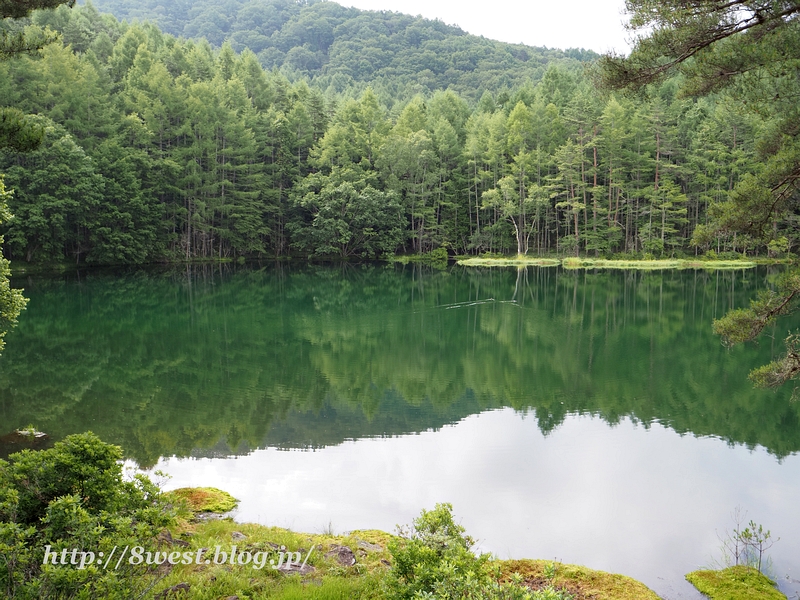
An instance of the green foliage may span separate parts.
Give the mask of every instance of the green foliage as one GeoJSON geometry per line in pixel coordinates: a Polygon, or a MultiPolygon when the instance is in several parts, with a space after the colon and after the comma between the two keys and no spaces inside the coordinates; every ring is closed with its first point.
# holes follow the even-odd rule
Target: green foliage
{"type": "MultiPolygon", "coordinates": [[[[730,346],[740,343],[755,340],[765,328],[781,316],[791,313],[796,307],[796,297],[800,292],[800,273],[795,270],[791,270],[782,274],[777,281],[777,289],[760,292],[755,300],[751,300],[749,307],[731,310],[713,323],[714,332],[722,338],[723,344],[730,346]]],[[[751,371],[749,378],[759,387],[777,387],[797,377],[800,372],[800,335],[791,332],[785,340],[786,352],[783,356],[751,371]]]]}
{"type": "Polygon", "coordinates": [[[10,207],[16,218],[7,227],[6,242],[11,254],[31,260],[58,260],[65,256],[79,256],[89,248],[89,221],[98,217],[108,205],[101,206],[103,195],[103,178],[95,172],[93,162],[85,152],[63,128],[42,117],[31,117],[46,133],[45,142],[37,150],[23,154],[0,156],[0,163],[16,193],[9,199],[10,207]]]}
{"type": "Polygon", "coordinates": [[[146,565],[136,566],[123,561],[117,569],[104,569],[93,559],[101,552],[110,557],[113,548],[120,554],[123,547],[137,545],[154,547],[155,535],[173,520],[158,490],[145,476],[137,475],[131,480],[123,479],[120,448],[104,443],[91,433],[70,435],[49,450],[35,451],[25,450],[0,463],[0,563],[0,587],[8,598],[128,598],[146,591],[156,579],[156,573],[146,565]],[[73,550],[92,552],[93,563],[80,569],[74,564],[58,564],[63,550],[69,558],[73,550]]]}
{"type": "Polygon", "coordinates": [[[736,525],[731,532],[726,532],[726,536],[722,540],[723,544],[722,549],[724,553],[723,559],[727,566],[737,566],[741,565],[756,569],[760,573],[764,572],[764,567],[769,565],[769,559],[765,558],[765,554],[780,538],[773,540],[770,531],[764,529],[762,525],[758,524],[751,520],[744,527],[744,514],[738,506],[732,515],[736,525]]]}
{"type": "Polygon", "coordinates": [[[449,593],[451,587],[456,586],[461,582],[465,585],[473,585],[473,581],[480,583],[487,581],[490,575],[488,564],[489,555],[476,556],[471,549],[475,541],[465,534],[465,529],[453,521],[452,504],[439,504],[431,511],[423,510],[410,529],[400,529],[401,540],[391,542],[389,547],[393,558],[390,587],[392,597],[408,599],[428,594],[449,593]]]}
{"type": "Polygon", "coordinates": [[[796,379],[800,371],[800,335],[795,333],[787,336],[784,341],[786,349],[786,353],[778,359],[754,369],[750,372],[749,377],[752,382],[758,387],[769,388],[777,387],[792,379],[796,379]]]}
{"type": "Polygon", "coordinates": [[[626,5],[632,16],[627,27],[633,32],[646,30],[648,34],[638,38],[634,50],[629,57],[604,56],[602,62],[604,83],[613,87],[640,86],[664,79],[671,69],[680,67],[687,76],[686,86],[695,94],[704,94],[729,84],[760,66],[769,66],[779,73],[782,67],[791,72],[796,58],[791,45],[780,47],[793,39],[797,32],[795,15],[800,11],[800,5],[793,1],[764,4],[754,8],[744,0],[722,3],[711,0],[700,0],[690,5],[678,0],[655,2],[648,0],[634,0],[626,5]]]}
{"type": "Polygon", "coordinates": [[[35,149],[42,142],[44,135],[44,128],[35,123],[20,111],[13,108],[0,108],[0,148],[11,148],[19,152],[26,152],[35,149]]]}
{"type": "Polygon", "coordinates": [[[63,4],[70,6],[74,5],[74,0],[0,0],[0,18],[4,19],[7,18],[18,19],[28,16],[32,11],[42,9],[51,9],[63,4]]]}
{"type": "Polygon", "coordinates": [[[475,541],[465,533],[465,529],[454,522],[451,504],[443,503],[428,511],[423,509],[420,516],[414,520],[411,529],[400,528],[400,539],[391,540],[389,547],[393,561],[387,585],[389,597],[401,599],[423,599],[452,600],[468,598],[494,600],[571,600],[571,595],[551,587],[533,592],[522,586],[519,579],[503,584],[496,582],[496,573],[488,554],[475,555],[472,549],[475,541]]]}
{"type": "Polygon", "coordinates": [[[490,581],[489,555],[476,556],[471,549],[475,541],[465,534],[465,529],[453,521],[451,504],[437,504],[432,511],[423,510],[410,529],[400,529],[401,541],[393,540],[389,546],[393,559],[390,583],[392,597],[400,598],[431,597],[453,598],[462,597],[467,588],[480,587],[490,581]]]}
{"type": "MultiPolygon", "coordinates": [[[[9,278],[11,274],[10,265],[8,260],[0,255],[0,352],[4,347],[4,338],[9,329],[16,324],[20,313],[25,307],[27,301],[20,290],[11,288],[11,284],[9,278]]],[[[4,182],[4,176],[0,174],[0,224],[7,222],[13,218],[8,208],[8,203],[13,194],[10,190],[6,190],[4,182]]],[[[4,239],[0,235],[0,247],[4,239]]]]}
{"type": "Polygon", "coordinates": [[[57,36],[51,30],[32,27],[21,28],[11,20],[27,18],[33,10],[50,9],[63,5],[73,7],[75,0],[0,0],[0,29],[0,62],[15,56],[34,52],[57,40],[57,36]]]}
{"type": "Polygon", "coordinates": [[[370,185],[358,168],[342,169],[336,167],[329,176],[321,173],[308,176],[297,192],[302,195],[296,203],[305,213],[303,221],[290,224],[290,230],[298,241],[295,245],[309,254],[343,257],[360,256],[375,258],[384,254],[392,254],[403,240],[401,209],[394,193],[378,191],[370,185]]]}

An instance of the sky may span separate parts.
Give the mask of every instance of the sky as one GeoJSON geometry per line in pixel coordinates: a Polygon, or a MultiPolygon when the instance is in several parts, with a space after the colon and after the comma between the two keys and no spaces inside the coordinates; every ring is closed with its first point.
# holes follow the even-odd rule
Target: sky
{"type": "Polygon", "coordinates": [[[539,0],[338,0],[341,4],[367,10],[389,10],[441,20],[448,24],[457,25],[469,33],[501,41],[553,48],[586,48],[601,53],[613,50],[623,54],[630,50],[626,41],[629,37],[622,24],[624,20],[624,0],[563,0],[559,2],[539,0]]]}

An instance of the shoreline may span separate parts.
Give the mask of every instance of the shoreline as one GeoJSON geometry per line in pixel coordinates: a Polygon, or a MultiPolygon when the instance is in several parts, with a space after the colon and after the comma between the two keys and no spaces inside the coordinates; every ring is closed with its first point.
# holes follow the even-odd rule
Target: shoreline
{"type": "MultiPolygon", "coordinates": [[[[344,593],[351,598],[385,598],[387,581],[395,563],[390,548],[391,543],[402,538],[379,530],[357,530],[336,534],[332,532],[307,533],[259,524],[235,522],[230,516],[199,513],[190,521],[174,529],[168,537],[193,554],[205,548],[211,564],[174,565],[154,591],[187,589],[187,598],[194,598],[191,589],[213,590],[214,597],[262,597],[291,598],[302,596],[326,598],[325,591],[344,593]],[[265,568],[255,571],[251,565],[231,565],[226,561],[215,561],[215,555],[229,554],[234,549],[256,552],[259,548],[271,553],[265,568]],[[299,564],[286,564],[282,554],[299,553],[299,564]]],[[[519,582],[532,593],[550,588],[569,594],[573,600],[659,600],[659,596],[643,583],[628,576],[550,560],[532,559],[498,559],[493,557],[488,561],[498,583],[519,582]]]]}
{"type": "Polygon", "coordinates": [[[547,267],[553,267],[560,266],[567,270],[590,269],[641,270],[728,270],[751,269],[759,265],[793,264],[793,261],[785,259],[719,260],[684,259],[626,260],[604,259],[569,257],[563,259],[519,256],[513,257],[462,258],[457,260],[455,264],[472,267],[526,267],[530,266],[547,267]]]}
{"type": "MultiPolygon", "coordinates": [[[[402,548],[415,544],[415,528],[399,527],[397,535],[378,530],[356,530],[336,534],[330,527],[320,533],[295,532],[285,528],[235,521],[233,515],[238,502],[228,493],[216,488],[180,488],[165,493],[176,505],[183,517],[159,539],[188,552],[184,556],[197,556],[198,560],[167,567],[166,576],[157,586],[164,594],[183,589],[191,599],[191,589],[213,590],[217,597],[261,597],[292,598],[310,595],[315,598],[344,597],[372,599],[391,597],[398,570],[403,568],[402,548]],[[250,562],[251,553],[261,558],[255,568],[250,562]],[[245,561],[232,558],[237,551],[245,555],[245,561]]],[[[660,600],[659,596],[644,583],[631,577],[553,560],[531,559],[501,559],[487,553],[477,560],[487,559],[486,571],[498,586],[512,585],[528,594],[530,599],[599,600],[660,600]]],[[[686,574],[686,580],[712,600],[774,600],[787,599],[774,582],[751,567],[736,566],[723,569],[694,571],[686,574]]],[[[454,574],[455,581],[464,576],[454,574]]]]}
{"type": "Polygon", "coordinates": [[[11,262],[11,277],[31,275],[55,275],[83,269],[95,270],[131,268],[181,267],[211,265],[228,265],[243,266],[256,263],[313,264],[347,263],[354,264],[364,263],[417,264],[438,266],[452,264],[473,267],[524,267],[533,266],[572,269],[664,270],[669,269],[748,269],[763,265],[791,265],[797,262],[797,258],[745,258],[733,260],[694,258],[640,259],[610,259],[579,257],[527,256],[470,256],[458,255],[454,256],[423,254],[419,255],[398,255],[366,260],[354,260],[335,257],[317,258],[293,257],[287,256],[240,259],[220,258],[139,263],[102,264],[70,263],[27,263],[16,260],[11,262]]]}

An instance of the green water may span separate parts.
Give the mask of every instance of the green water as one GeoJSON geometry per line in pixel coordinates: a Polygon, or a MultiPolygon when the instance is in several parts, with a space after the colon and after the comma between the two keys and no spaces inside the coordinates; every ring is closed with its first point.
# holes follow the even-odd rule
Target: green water
{"type": "Polygon", "coordinates": [[[82,272],[59,277],[15,279],[30,301],[0,360],[0,434],[32,423],[55,439],[88,429],[122,446],[127,456],[147,467],[163,456],[215,456],[247,452],[258,447],[317,448],[366,437],[397,435],[435,429],[490,408],[509,407],[534,414],[541,432],[553,431],[569,414],[593,413],[613,425],[626,416],[645,425],[656,421],[676,431],[721,438],[731,443],[763,447],[778,458],[800,450],[800,403],[789,402],[790,390],[755,391],[746,379],[746,372],[777,354],[789,323],[779,323],[759,345],[726,350],[711,332],[711,321],[732,307],[745,305],[773,276],[765,269],[741,271],[590,272],[542,268],[492,270],[452,267],[445,271],[409,266],[232,266],[128,272],[82,272]]]}

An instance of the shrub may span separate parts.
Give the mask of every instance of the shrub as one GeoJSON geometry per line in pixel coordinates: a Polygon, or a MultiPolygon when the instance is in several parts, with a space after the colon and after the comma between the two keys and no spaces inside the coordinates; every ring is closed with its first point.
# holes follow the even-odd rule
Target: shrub
{"type": "Polygon", "coordinates": [[[66,558],[70,561],[72,550],[91,552],[96,556],[120,556],[124,547],[142,546],[151,549],[158,533],[173,521],[172,513],[156,486],[146,476],[138,475],[129,481],[123,480],[120,448],[103,442],[92,433],[69,436],[50,449],[41,451],[24,450],[0,461],[0,593],[11,599],[46,598],[127,598],[138,596],[155,582],[154,571],[146,564],[132,565],[126,560],[103,569],[104,562],[88,564],[79,569],[76,564],[52,564],[53,559],[44,565],[45,549],[60,556],[54,561],[60,563],[62,550],[67,550],[66,558]]]}
{"type": "Polygon", "coordinates": [[[465,529],[453,521],[451,504],[439,504],[431,511],[423,510],[410,529],[400,528],[400,539],[390,542],[389,549],[393,557],[393,564],[388,580],[389,596],[398,599],[419,599],[454,600],[458,599],[493,600],[570,600],[570,595],[551,587],[533,592],[516,582],[498,584],[489,553],[477,555],[472,551],[474,540],[465,533],[465,529]]]}

